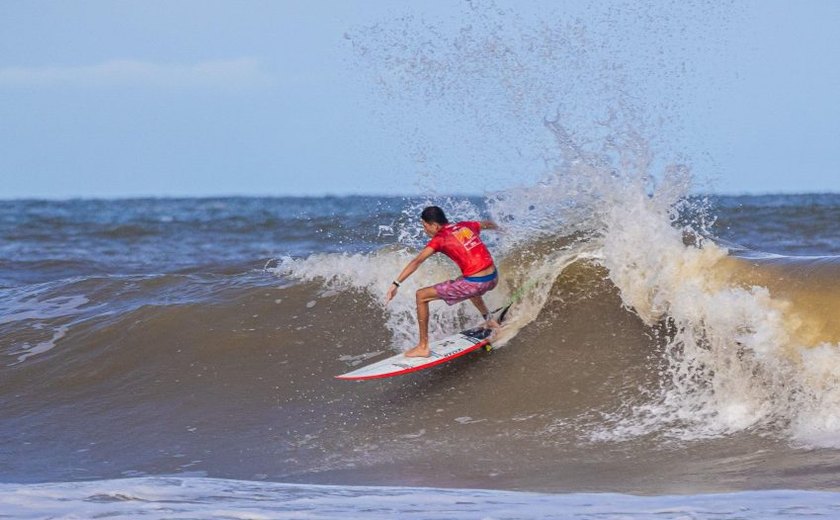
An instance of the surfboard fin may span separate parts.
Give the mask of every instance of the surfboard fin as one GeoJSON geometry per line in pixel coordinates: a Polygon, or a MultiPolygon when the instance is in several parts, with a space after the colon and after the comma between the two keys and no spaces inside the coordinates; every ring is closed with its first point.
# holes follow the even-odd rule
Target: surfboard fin
{"type": "Polygon", "coordinates": [[[501,312],[499,316],[498,323],[501,324],[504,320],[509,310],[512,305],[512,304],[513,303],[509,304],[501,310],[501,312]]]}

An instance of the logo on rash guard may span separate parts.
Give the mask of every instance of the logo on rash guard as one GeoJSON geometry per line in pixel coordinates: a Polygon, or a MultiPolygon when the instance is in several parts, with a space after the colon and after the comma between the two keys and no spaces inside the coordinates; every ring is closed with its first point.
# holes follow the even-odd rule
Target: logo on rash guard
{"type": "Polygon", "coordinates": [[[460,227],[453,231],[453,234],[457,239],[464,247],[468,251],[480,243],[478,236],[473,233],[469,228],[464,227],[460,227]]]}

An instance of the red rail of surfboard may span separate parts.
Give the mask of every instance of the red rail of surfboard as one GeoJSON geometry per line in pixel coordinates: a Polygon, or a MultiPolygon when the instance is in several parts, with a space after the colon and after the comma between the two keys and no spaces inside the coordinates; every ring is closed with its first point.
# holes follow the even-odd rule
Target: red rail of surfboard
{"type": "Polygon", "coordinates": [[[377,379],[387,378],[427,369],[459,357],[476,350],[491,343],[485,339],[452,355],[440,358],[430,363],[408,368],[400,371],[383,374],[379,374],[367,376],[358,376],[348,377],[344,375],[333,376],[337,379],[348,380],[355,380],[359,381],[377,379]]]}

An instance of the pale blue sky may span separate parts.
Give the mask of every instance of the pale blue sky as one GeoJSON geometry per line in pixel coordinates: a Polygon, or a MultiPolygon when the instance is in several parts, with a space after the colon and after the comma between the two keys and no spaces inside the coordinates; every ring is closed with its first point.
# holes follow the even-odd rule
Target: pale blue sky
{"type": "Polygon", "coordinates": [[[660,128],[645,127],[657,155],[683,155],[700,179],[712,179],[711,189],[727,193],[840,191],[840,3],[831,0],[718,2],[616,2],[300,1],[41,1],[5,0],[0,5],[0,198],[332,194],[367,193],[410,194],[430,190],[478,193],[539,178],[547,167],[536,150],[550,141],[541,121],[561,108],[577,115],[564,120],[566,128],[586,136],[587,121],[594,124],[614,88],[641,113],[640,122],[665,121],[660,128]],[[418,72],[411,58],[429,51],[439,67],[418,72]],[[512,53],[486,47],[495,37],[510,38],[512,53]],[[472,54],[459,47],[468,28],[472,54]]]}

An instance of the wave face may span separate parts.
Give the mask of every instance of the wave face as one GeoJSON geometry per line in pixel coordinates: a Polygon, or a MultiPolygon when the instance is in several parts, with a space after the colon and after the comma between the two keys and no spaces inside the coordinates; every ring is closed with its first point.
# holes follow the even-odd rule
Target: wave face
{"type": "MultiPolygon", "coordinates": [[[[655,182],[600,169],[594,161],[582,160],[536,184],[478,198],[351,198],[2,202],[0,322],[0,480],[21,482],[101,479],[174,473],[289,482],[421,485],[575,491],[674,492],[772,487],[831,488],[840,430],[838,291],[840,239],[830,222],[840,211],[839,195],[690,198],[688,175],[676,168],[655,182]],[[429,202],[444,206],[454,219],[495,218],[505,230],[485,236],[502,272],[502,284],[487,297],[494,307],[516,296],[509,323],[492,353],[476,353],[431,370],[389,380],[351,384],[332,377],[357,365],[411,346],[416,337],[412,291],[457,274],[448,259],[434,257],[411,277],[388,307],[382,301],[389,282],[425,241],[416,214],[429,202]]],[[[469,305],[432,305],[431,336],[439,338],[479,320],[469,305]]]]}

